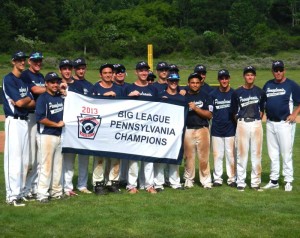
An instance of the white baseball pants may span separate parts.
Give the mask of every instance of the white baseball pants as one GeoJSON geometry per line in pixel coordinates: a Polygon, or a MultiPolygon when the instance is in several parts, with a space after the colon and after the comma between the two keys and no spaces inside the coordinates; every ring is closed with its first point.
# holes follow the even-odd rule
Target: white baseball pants
{"type": "Polygon", "coordinates": [[[5,183],[6,189],[6,201],[11,202],[26,195],[24,193],[26,177],[28,169],[29,157],[29,152],[28,129],[28,122],[24,120],[15,119],[9,116],[5,120],[5,137],[4,160],[5,183]]]}
{"type": "Polygon", "coordinates": [[[251,163],[252,167],[251,174],[251,187],[259,187],[261,182],[261,170],[262,170],[261,166],[262,152],[263,134],[263,130],[261,120],[255,120],[257,121],[250,122],[238,121],[236,132],[236,139],[235,141],[237,153],[237,187],[247,187],[245,182],[247,170],[248,154],[249,148],[251,155],[251,163]]]}
{"type": "Polygon", "coordinates": [[[179,166],[180,165],[168,164],[158,163],[154,163],[154,180],[155,188],[162,188],[163,190],[163,185],[165,182],[165,176],[164,172],[165,168],[168,168],[168,176],[171,187],[175,189],[179,187],[181,187],[180,181],[179,166]]]}
{"type": "Polygon", "coordinates": [[[294,178],[293,177],[293,161],[292,156],[294,139],[296,126],[296,123],[289,123],[284,121],[276,122],[271,121],[267,119],[266,128],[266,132],[268,152],[270,160],[271,160],[270,177],[271,180],[278,180],[280,176],[280,154],[282,158],[282,166],[283,168],[282,173],[284,177],[284,182],[293,182],[294,178]]]}
{"type": "Polygon", "coordinates": [[[231,184],[232,182],[236,182],[236,176],[235,155],[235,137],[220,137],[212,136],[212,144],[214,163],[214,170],[213,174],[214,182],[221,184],[222,184],[223,180],[222,178],[223,172],[223,159],[225,155],[226,166],[226,170],[228,179],[227,180],[227,184],[231,184]]]}
{"type": "Polygon", "coordinates": [[[112,184],[111,181],[119,181],[119,176],[120,160],[118,159],[105,158],[97,156],[94,156],[93,169],[93,186],[96,186],[96,182],[104,182],[105,178],[104,177],[104,162],[106,163],[105,166],[109,166],[108,173],[108,180],[106,184],[109,186],[113,185],[112,184]],[[109,163],[106,162],[109,161],[109,163]]]}

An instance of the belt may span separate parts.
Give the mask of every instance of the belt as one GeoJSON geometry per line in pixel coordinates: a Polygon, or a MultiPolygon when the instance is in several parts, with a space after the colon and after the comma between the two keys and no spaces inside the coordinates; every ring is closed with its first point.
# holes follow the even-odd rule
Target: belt
{"type": "Polygon", "coordinates": [[[206,126],[202,125],[204,126],[190,126],[192,127],[187,126],[187,129],[200,129],[205,127],[209,127],[205,125],[206,126]]]}
{"type": "Polygon", "coordinates": [[[14,115],[13,117],[14,119],[18,119],[27,121],[28,120],[28,116],[20,116],[14,115]]]}
{"type": "Polygon", "coordinates": [[[261,119],[249,118],[240,118],[237,120],[247,122],[252,122],[260,120],[261,119]]]}
{"type": "Polygon", "coordinates": [[[274,122],[278,122],[283,121],[281,119],[273,118],[268,118],[269,120],[274,122]]]}

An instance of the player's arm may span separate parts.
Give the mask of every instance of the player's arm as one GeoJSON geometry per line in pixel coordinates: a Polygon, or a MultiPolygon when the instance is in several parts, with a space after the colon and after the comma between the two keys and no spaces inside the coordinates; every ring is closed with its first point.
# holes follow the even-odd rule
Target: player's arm
{"type": "Polygon", "coordinates": [[[287,117],[286,122],[295,122],[297,117],[300,112],[300,104],[293,110],[292,114],[291,114],[287,117]]]}
{"type": "Polygon", "coordinates": [[[114,91],[110,91],[105,93],[104,92],[103,96],[107,96],[116,97],[116,93],[114,91]]]}
{"type": "Polygon", "coordinates": [[[39,124],[40,123],[48,127],[52,127],[59,128],[64,126],[65,125],[63,121],[56,122],[52,121],[47,118],[42,118],[44,119],[39,120],[39,124]]]}
{"type": "Polygon", "coordinates": [[[201,118],[210,120],[212,117],[212,112],[211,112],[208,110],[202,109],[197,107],[195,103],[193,102],[189,102],[191,103],[188,103],[190,109],[196,112],[198,116],[202,117],[201,118]]]}
{"type": "Polygon", "coordinates": [[[28,96],[27,97],[20,99],[16,101],[11,101],[13,102],[13,106],[14,105],[21,108],[28,108],[27,106],[32,102],[30,101],[34,101],[28,96]]]}
{"type": "Polygon", "coordinates": [[[31,92],[34,94],[39,94],[37,95],[44,93],[46,90],[46,88],[41,86],[37,86],[35,85],[31,87],[31,92]]]}

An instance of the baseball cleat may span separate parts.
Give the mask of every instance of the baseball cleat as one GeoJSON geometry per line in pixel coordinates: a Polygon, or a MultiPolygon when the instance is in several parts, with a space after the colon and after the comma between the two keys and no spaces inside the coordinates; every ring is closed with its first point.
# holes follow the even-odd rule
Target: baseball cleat
{"type": "Polygon", "coordinates": [[[236,182],[233,182],[231,183],[227,185],[234,188],[238,186],[237,185],[236,182]]]}
{"type": "Polygon", "coordinates": [[[237,190],[243,192],[245,188],[240,186],[239,187],[238,185],[237,190]]]}
{"type": "Polygon", "coordinates": [[[285,186],[285,191],[288,192],[292,191],[293,186],[292,185],[291,183],[287,182],[285,186]]]}
{"type": "Polygon", "coordinates": [[[156,188],[151,187],[147,189],[147,192],[152,194],[156,194],[158,192],[154,189],[156,188]]]}
{"type": "Polygon", "coordinates": [[[78,190],[82,193],[89,194],[93,193],[91,191],[86,188],[85,188],[78,190]]]}
{"type": "Polygon", "coordinates": [[[7,201],[7,204],[10,205],[17,207],[23,207],[27,205],[23,203],[18,200],[11,200],[13,201],[8,202],[10,201],[7,201]]]}
{"type": "Polygon", "coordinates": [[[154,189],[158,192],[163,192],[165,190],[162,188],[156,188],[154,189]]]}
{"type": "Polygon", "coordinates": [[[219,187],[223,185],[220,183],[214,182],[213,185],[213,187],[219,187]]]}
{"type": "Polygon", "coordinates": [[[258,187],[252,187],[252,189],[259,192],[263,192],[265,190],[261,189],[258,185],[258,187]]]}
{"type": "Polygon", "coordinates": [[[37,200],[41,203],[49,203],[49,199],[47,198],[41,198],[43,199],[39,199],[37,200]]]}
{"type": "Polygon", "coordinates": [[[278,189],[279,188],[279,184],[277,183],[275,184],[271,182],[273,181],[269,181],[269,183],[262,188],[265,189],[278,189]]]}

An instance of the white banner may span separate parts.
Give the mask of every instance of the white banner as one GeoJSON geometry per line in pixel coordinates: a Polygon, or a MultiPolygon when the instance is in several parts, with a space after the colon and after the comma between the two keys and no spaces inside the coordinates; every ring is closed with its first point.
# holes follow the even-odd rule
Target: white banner
{"type": "Polygon", "coordinates": [[[134,160],[141,160],[160,163],[165,163],[180,164],[183,156],[183,141],[185,122],[187,111],[183,105],[155,101],[137,100],[129,99],[95,98],[86,96],[69,91],[64,104],[64,115],[63,119],[65,123],[62,136],[63,140],[62,145],[63,149],[63,153],[75,153],[82,154],[134,160]]]}

